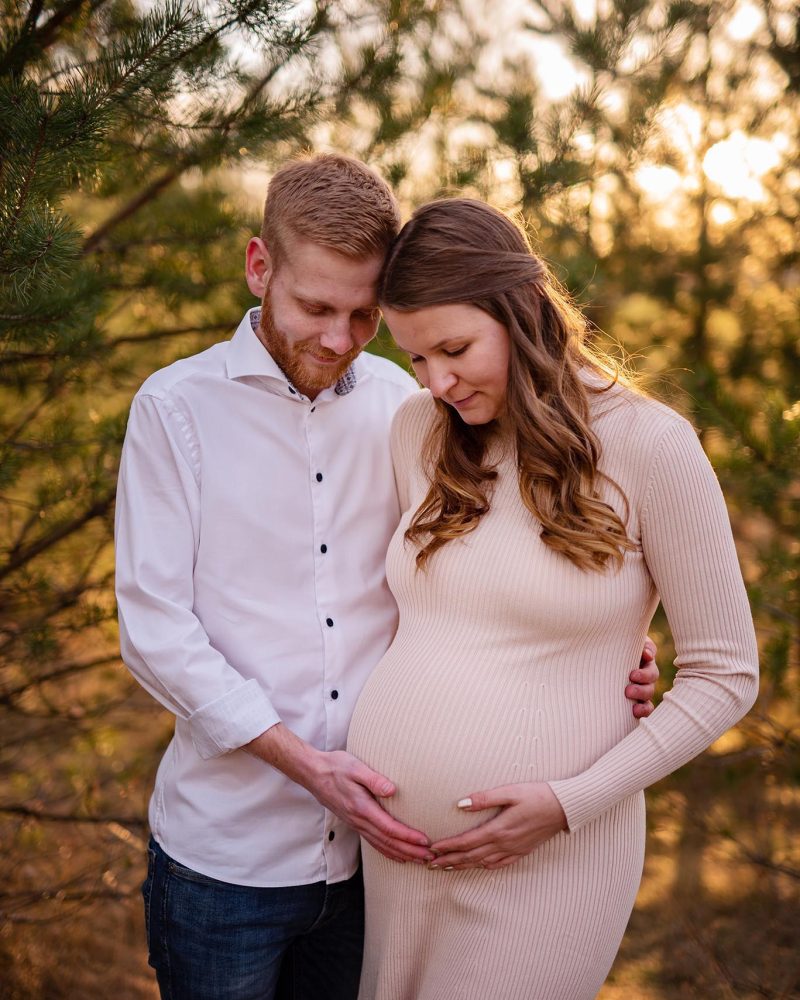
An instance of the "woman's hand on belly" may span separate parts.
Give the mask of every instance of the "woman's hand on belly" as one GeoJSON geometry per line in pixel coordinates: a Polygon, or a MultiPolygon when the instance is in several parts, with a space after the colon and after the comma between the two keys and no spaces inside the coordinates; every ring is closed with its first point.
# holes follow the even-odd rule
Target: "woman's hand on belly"
{"type": "Polygon", "coordinates": [[[500,809],[492,818],[463,834],[433,843],[430,848],[439,855],[429,867],[461,869],[480,867],[490,869],[500,868],[514,863],[529,854],[543,843],[568,827],[565,814],[557,798],[548,784],[544,782],[511,784],[472,794],[459,802],[459,808],[471,813],[489,809],[500,809]]]}

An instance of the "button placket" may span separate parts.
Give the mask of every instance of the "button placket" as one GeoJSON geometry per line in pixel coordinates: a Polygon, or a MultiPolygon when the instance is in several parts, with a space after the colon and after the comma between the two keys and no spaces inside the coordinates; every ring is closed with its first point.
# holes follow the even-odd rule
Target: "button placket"
{"type": "Polygon", "coordinates": [[[311,483],[314,540],[314,569],[317,610],[322,631],[323,647],[323,661],[320,679],[323,710],[330,721],[326,727],[326,749],[338,748],[338,735],[341,731],[340,688],[338,671],[336,605],[334,572],[336,568],[335,557],[329,554],[330,532],[330,519],[334,501],[326,465],[329,458],[325,440],[325,424],[312,415],[314,407],[309,407],[305,423],[311,483]]]}

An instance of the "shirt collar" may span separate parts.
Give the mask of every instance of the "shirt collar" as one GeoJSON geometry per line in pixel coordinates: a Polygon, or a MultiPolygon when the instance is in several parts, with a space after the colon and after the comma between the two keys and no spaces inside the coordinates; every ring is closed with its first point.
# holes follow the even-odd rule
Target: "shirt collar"
{"type": "MultiPolygon", "coordinates": [[[[260,318],[260,307],[255,307],[246,312],[229,344],[226,360],[227,377],[234,379],[249,376],[256,376],[278,382],[297,398],[300,394],[273,359],[269,352],[256,335],[260,318]]],[[[319,395],[332,393],[339,396],[346,395],[354,389],[359,377],[359,358],[357,358],[342,375],[333,387],[325,390],[319,395]]]]}

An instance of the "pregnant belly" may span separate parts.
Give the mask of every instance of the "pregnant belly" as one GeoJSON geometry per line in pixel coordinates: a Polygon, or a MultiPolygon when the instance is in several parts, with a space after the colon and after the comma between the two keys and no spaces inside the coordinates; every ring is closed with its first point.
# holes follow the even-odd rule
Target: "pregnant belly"
{"type": "Polygon", "coordinates": [[[455,804],[468,794],[508,783],[545,780],[574,774],[589,764],[591,760],[624,735],[628,724],[623,705],[619,718],[587,740],[571,739],[573,698],[566,698],[557,680],[543,663],[533,663],[522,655],[508,661],[489,675],[479,659],[450,658],[444,653],[409,649],[396,644],[388,651],[363,690],[350,727],[348,750],[397,784],[397,793],[382,803],[392,815],[436,839],[455,834],[488,818],[489,813],[465,814],[455,804]],[[573,749],[581,745],[580,757],[573,749]]]}

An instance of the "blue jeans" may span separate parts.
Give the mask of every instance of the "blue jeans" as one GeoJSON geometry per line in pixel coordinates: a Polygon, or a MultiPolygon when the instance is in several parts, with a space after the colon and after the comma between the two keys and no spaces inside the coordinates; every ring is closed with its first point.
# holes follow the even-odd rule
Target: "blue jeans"
{"type": "Polygon", "coordinates": [[[364,918],[362,873],[344,882],[328,885],[324,883],[275,888],[244,887],[216,880],[178,864],[151,838],[148,850],[148,873],[143,889],[150,964],[155,968],[162,1000],[356,1000],[362,958],[364,918]]]}

